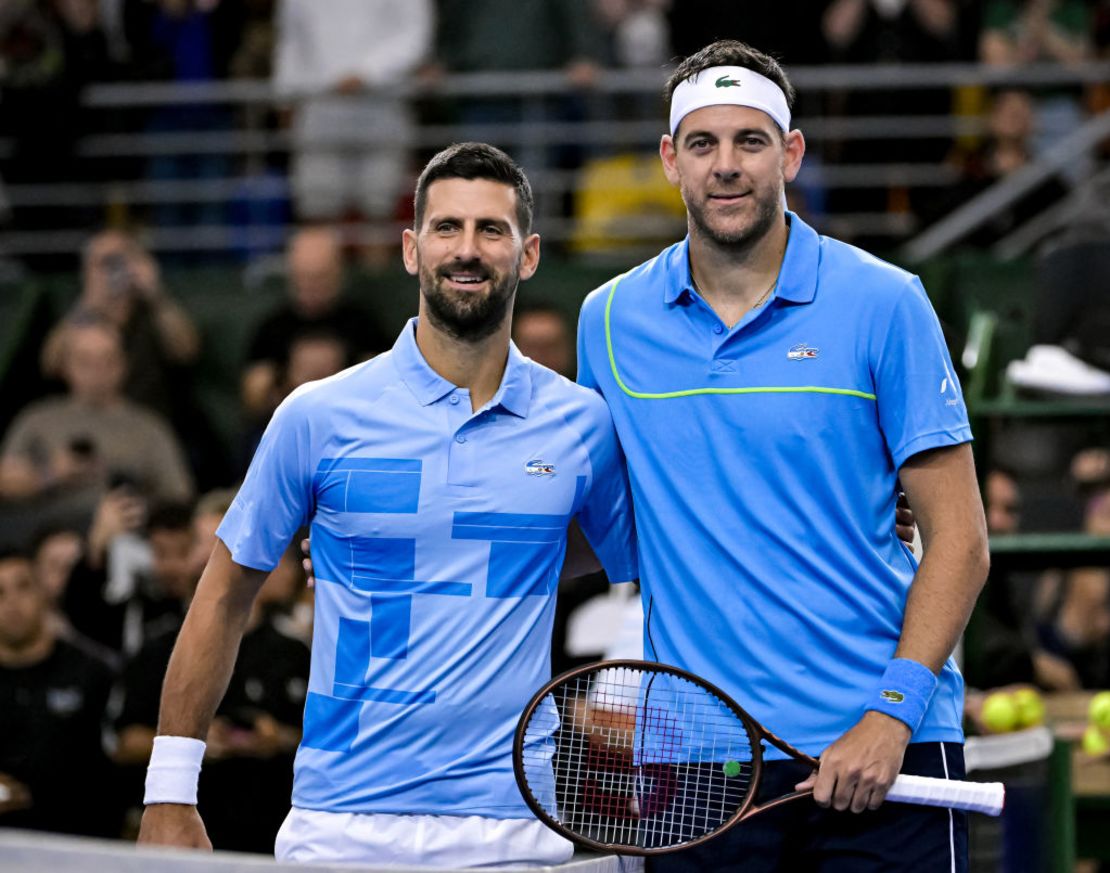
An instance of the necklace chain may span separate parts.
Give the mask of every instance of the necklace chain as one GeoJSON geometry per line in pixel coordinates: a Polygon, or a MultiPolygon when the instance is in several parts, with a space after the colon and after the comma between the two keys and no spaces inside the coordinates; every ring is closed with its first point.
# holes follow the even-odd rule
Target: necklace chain
{"type": "Polygon", "coordinates": [[[777,278],[751,307],[753,310],[763,305],[767,300],[777,285],[777,278]]]}
{"type": "MultiPolygon", "coordinates": [[[[751,305],[749,311],[758,308],[764,304],[777,286],[777,278],[763,293],[755,303],[751,305]]],[[[691,275],[691,281],[695,290],[701,293],[701,290],[696,280],[691,275]]]]}

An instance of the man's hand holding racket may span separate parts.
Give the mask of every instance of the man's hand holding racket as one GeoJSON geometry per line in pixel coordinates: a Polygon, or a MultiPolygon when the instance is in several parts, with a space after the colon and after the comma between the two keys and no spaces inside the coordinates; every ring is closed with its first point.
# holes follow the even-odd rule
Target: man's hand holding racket
{"type": "Polygon", "coordinates": [[[849,730],[822,753],[817,771],[795,787],[797,791],[812,791],[814,802],[823,807],[832,806],[835,810],[858,812],[879,807],[899,774],[905,751],[911,737],[910,728],[902,722],[880,712],[869,711],[849,730]]]}

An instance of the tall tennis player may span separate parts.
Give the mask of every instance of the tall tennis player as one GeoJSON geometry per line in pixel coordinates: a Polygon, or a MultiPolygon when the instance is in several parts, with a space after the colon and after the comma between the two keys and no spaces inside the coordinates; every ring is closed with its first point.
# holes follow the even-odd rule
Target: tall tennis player
{"type": "Polygon", "coordinates": [[[681,63],[665,87],[671,122],[659,145],[663,169],[686,201],[689,235],[654,258],[600,287],[584,302],[579,325],[579,381],[605,397],[627,458],[640,545],[646,656],[706,678],[819,763],[817,770],[780,752],[766,764],[759,790],[764,799],[811,788],[817,804],[786,804],[689,850],[649,859],[656,871],[809,871],[852,873],[967,870],[965,814],[951,810],[882,803],[897,774],[962,778],[962,678],[950,657],[987,574],[985,522],[973,467],[967,411],[933,310],[917,277],[812,229],[784,206],[784,187],[801,168],[806,140],[790,123],[794,90],[777,61],[743,43],[716,42],[681,63]],[[900,482],[921,527],[926,552],[920,564],[889,527],[900,482]]]}

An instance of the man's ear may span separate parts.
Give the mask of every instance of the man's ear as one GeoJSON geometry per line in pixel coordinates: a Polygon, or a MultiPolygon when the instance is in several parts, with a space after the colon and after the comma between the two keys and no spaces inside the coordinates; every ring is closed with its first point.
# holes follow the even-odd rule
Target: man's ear
{"type": "Polygon", "coordinates": [[[417,236],[414,230],[407,228],[403,230],[402,239],[402,250],[404,266],[409,275],[416,276],[419,272],[419,262],[417,248],[417,236]]]}
{"type": "Polygon", "coordinates": [[[533,233],[524,240],[519,277],[522,281],[531,278],[538,268],[540,260],[540,235],[533,233]]]}
{"type": "Polygon", "coordinates": [[[679,185],[679,177],[676,164],[677,158],[676,146],[671,135],[665,133],[661,138],[659,148],[660,157],[666,177],[671,184],[677,186],[679,185]]]}
{"type": "Polygon", "coordinates": [[[784,147],[785,151],[784,162],[784,178],[786,182],[793,182],[799,173],[806,148],[804,137],[800,130],[796,129],[786,134],[784,138],[784,147]]]}

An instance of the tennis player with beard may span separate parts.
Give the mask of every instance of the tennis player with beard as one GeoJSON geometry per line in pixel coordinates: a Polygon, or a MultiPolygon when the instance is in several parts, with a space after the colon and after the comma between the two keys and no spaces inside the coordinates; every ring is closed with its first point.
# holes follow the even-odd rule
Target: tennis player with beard
{"type": "Polygon", "coordinates": [[[240,491],[217,532],[219,539],[191,605],[167,671],[139,841],[206,848],[210,845],[194,803],[206,732],[230,675],[251,602],[298,528],[310,524],[316,596],[312,665],[290,814],[277,837],[276,856],[283,860],[452,867],[564,862],[572,846],[534,819],[516,788],[511,768],[511,734],[529,695],[549,677],[550,632],[568,522],[576,518],[612,580],[638,576],[627,475],[604,399],[523,357],[510,342],[510,321],[518,280],[530,278],[539,263],[539,237],[531,232],[532,196],[526,177],[506,155],[489,145],[455,145],[430,160],[416,186],[414,228],[403,233],[404,263],[420,284],[419,314],[402,331],[391,351],[325,380],[298,388],[275,412],[240,491]]]}

